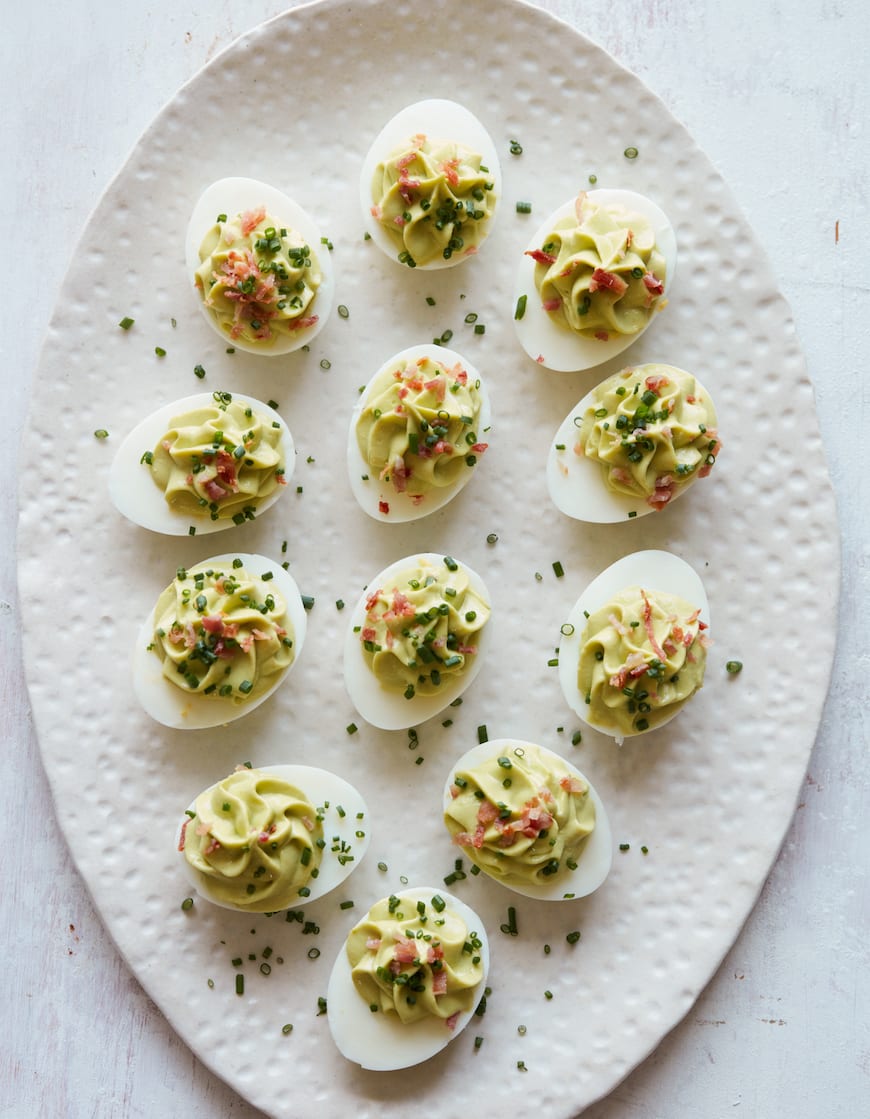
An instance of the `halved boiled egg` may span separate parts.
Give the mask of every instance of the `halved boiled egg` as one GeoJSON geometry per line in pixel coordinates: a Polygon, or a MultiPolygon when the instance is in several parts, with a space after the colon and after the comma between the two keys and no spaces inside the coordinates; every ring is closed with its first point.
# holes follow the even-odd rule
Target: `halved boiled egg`
{"type": "Polygon", "coordinates": [[[514,323],[519,341],[529,356],[546,368],[557,371],[579,371],[596,366],[620,354],[646,330],[664,304],[676,269],[676,238],[672,225],[661,209],[645,196],[629,190],[600,189],[586,192],[563,204],[538,228],[518,266],[515,290],[514,323]]]}
{"type": "Polygon", "coordinates": [[[597,889],[608,876],[612,859],[612,837],[608,818],[602,800],[584,775],[564,758],[540,745],[512,739],[498,739],[475,746],[450,767],[443,794],[444,821],[455,845],[484,872],[516,893],[543,900],[565,900],[583,897],[597,889]]]}
{"type": "Polygon", "coordinates": [[[349,934],[336,959],[327,988],[328,1023],[334,1040],[342,1055],[366,1069],[384,1071],[405,1068],[429,1059],[455,1039],[470,1022],[485,990],[490,964],[489,944],[483,922],[469,906],[441,888],[411,887],[376,903],[349,934]]]}
{"type": "Polygon", "coordinates": [[[134,692],[145,710],[160,723],[178,729],[198,729],[228,724],[262,704],[278,687],[298,660],[306,633],[306,612],[295,579],[279,564],[258,554],[229,553],[201,561],[188,569],[179,568],[141,628],[135,644],[132,663],[134,692]]]}
{"type": "Polygon", "coordinates": [[[671,365],[652,363],[628,368],[614,374],[588,392],[563,420],[549,449],[547,464],[547,483],[552,500],[563,513],[585,522],[614,523],[660,510],[683,493],[698,478],[710,473],[721,447],[715,409],[708,391],[692,374],[671,365]]]}
{"type": "Polygon", "coordinates": [[[407,266],[434,269],[454,266],[476,253],[490,230],[501,188],[500,169],[495,147],[481,120],[463,106],[446,99],[428,99],[405,107],[382,128],[365,157],[360,176],[360,199],[367,231],[387,256],[407,266]]]}
{"type": "Polygon", "coordinates": [[[194,525],[198,536],[220,531],[260,515],[278,500],[295,468],[295,445],[287,425],[273,408],[245,394],[220,392],[196,394],[165,405],[141,421],[121,443],[109,472],[109,495],[122,515],[144,528],[170,535],[188,535],[194,525]]]}
{"type": "Polygon", "coordinates": [[[272,912],[317,900],[341,884],[360,863],[369,845],[370,833],[367,807],[360,793],[346,780],[326,770],[305,765],[285,764],[254,768],[239,765],[234,772],[197,796],[186,812],[177,834],[177,846],[185,873],[200,896],[224,908],[254,912],[272,912]]]}
{"type": "Polygon", "coordinates": [[[312,341],[326,323],[332,306],[334,285],[329,253],[321,241],[320,231],[306,211],[284,193],[266,183],[242,177],[221,178],[206,189],[194,207],[186,234],[185,255],[187,272],[198,303],[211,326],[233,347],[257,354],[276,355],[289,353],[312,341]]]}
{"type": "Polygon", "coordinates": [[[351,416],[347,453],[350,487],[363,510],[378,521],[397,523],[419,519],[444,506],[468,483],[487,448],[491,415],[490,400],[483,381],[476,369],[456,352],[438,345],[424,344],[407,348],[386,361],[367,384],[351,416]]]}
{"type": "Polygon", "coordinates": [[[587,724],[614,737],[618,741],[662,726],[671,720],[703,684],[710,617],[708,600],[702,581],[692,567],[676,555],[662,550],[644,550],[621,558],[595,578],[578,599],[563,626],[559,654],[559,680],[567,703],[587,724]]]}
{"type": "Polygon", "coordinates": [[[490,597],[483,579],[469,567],[450,556],[422,552],[396,561],[372,579],[352,611],[344,651],[344,677],[347,691],[359,714],[374,726],[388,730],[404,729],[433,717],[460,696],[477,676],[486,653],[490,630],[490,597]]]}

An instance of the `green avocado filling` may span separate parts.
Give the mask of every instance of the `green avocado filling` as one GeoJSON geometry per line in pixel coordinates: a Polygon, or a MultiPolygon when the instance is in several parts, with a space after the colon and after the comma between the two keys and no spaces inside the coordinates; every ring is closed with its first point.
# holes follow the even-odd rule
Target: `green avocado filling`
{"type": "Polygon", "coordinates": [[[359,635],[365,659],[380,684],[389,690],[402,691],[407,698],[433,694],[467,670],[477,654],[480,635],[490,616],[490,606],[471,588],[467,572],[452,557],[445,557],[442,563],[434,564],[421,556],[416,565],[402,572],[391,581],[392,585],[376,589],[367,598],[365,619],[359,635]]]}
{"type": "Polygon", "coordinates": [[[395,245],[399,260],[410,267],[474,253],[485,237],[496,206],[494,185],[487,170],[481,167],[481,155],[453,141],[431,140],[420,133],[397,149],[375,169],[371,186],[372,214],[395,245]]]}
{"type": "Polygon", "coordinates": [[[228,221],[223,214],[206,235],[199,249],[200,267],[196,270],[194,281],[206,307],[222,331],[233,341],[241,340],[268,349],[272,344],[314,324],[318,318],[313,312],[317,291],[322,281],[322,273],[315,253],[298,232],[279,223],[260,208],[238,214],[228,221]]]}
{"type": "Polygon", "coordinates": [[[453,840],[477,866],[499,880],[522,885],[546,885],[557,874],[562,878],[576,868],[587,839],[595,828],[595,809],[587,786],[556,756],[527,745],[514,747],[472,768],[455,772],[444,820],[453,840]]]}
{"type": "Polygon", "coordinates": [[[708,640],[698,609],[674,595],[632,587],[621,592],[588,619],[581,638],[578,687],[587,705],[587,717],[594,726],[619,736],[633,735],[654,728],[677,712],[703,684],[708,640]]]}
{"type": "Polygon", "coordinates": [[[297,903],[300,892],[320,865],[322,830],[316,810],[301,791],[278,776],[242,766],[232,774],[196,797],[195,814],[185,823],[180,844],[188,863],[197,873],[204,891],[213,899],[251,912],[273,912],[297,903]]]}
{"type": "Polygon", "coordinates": [[[482,943],[477,932],[468,929],[463,919],[436,894],[428,903],[394,895],[375,904],[364,919],[351,930],[346,943],[346,949],[355,988],[373,1012],[383,1012],[407,1024],[430,1018],[449,1019],[456,1014],[470,1011],[476,1003],[484,972],[481,954],[482,943]]]}
{"type": "Polygon", "coordinates": [[[389,482],[397,493],[407,493],[415,504],[421,504],[430,492],[454,485],[488,447],[479,439],[478,424],[482,404],[478,383],[469,380],[467,371],[458,363],[451,367],[429,357],[421,357],[386,368],[373,382],[356,426],[356,437],[362,457],[381,481],[389,482]]]}
{"type": "Polygon", "coordinates": [[[629,212],[617,203],[599,204],[584,192],[578,197],[574,215],[559,220],[545,236],[541,245],[527,252],[535,261],[535,283],[544,308],[562,325],[584,337],[607,341],[611,336],[634,335],[643,329],[662,300],[666,276],[666,261],[656,245],[655,233],[643,215],[629,212]]]}
{"type": "Polygon", "coordinates": [[[163,677],[179,688],[238,705],[257,697],[292,665],[294,658],[294,632],[282,595],[268,582],[226,561],[179,571],[175,579],[159,597],[155,610],[153,649],[162,662],[163,677]]]}
{"type": "Polygon", "coordinates": [[[142,456],[155,483],[163,492],[171,508],[185,515],[215,520],[237,517],[251,519],[260,503],[284,483],[285,464],[280,443],[282,431],[271,419],[232,399],[229,393],[216,392],[213,403],[173,417],[169,428],[149,455],[142,456]]]}
{"type": "Polygon", "coordinates": [[[593,400],[582,416],[575,453],[599,462],[608,490],[644,498],[654,509],[660,509],[696,478],[709,474],[721,448],[716,413],[709,396],[692,375],[676,367],[660,364],[647,364],[617,372],[595,388],[593,400]]]}

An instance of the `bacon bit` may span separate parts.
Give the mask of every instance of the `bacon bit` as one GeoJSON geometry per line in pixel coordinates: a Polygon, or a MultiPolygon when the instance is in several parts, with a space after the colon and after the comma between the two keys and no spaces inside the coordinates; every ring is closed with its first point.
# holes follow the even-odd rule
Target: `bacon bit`
{"type": "Polygon", "coordinates": [[[316,315],[310,315],[312,316],[297,318],[286,323],[288,328],[294,330],[305,329],[314,325],[319,321],[319,317],[316,315]]]}
{"type": "Polygon", "coordinates": [[[578,194],[574,204],[575,214],[578,220],[578,222],[582,224],[583,220],[583,215],[582,211],[587,195],[585,191],[580,191],[578,194]]]}
{"type": "Polygon", "coordinates": [[[650,293],[654,296],[662,295],[664,291],[664,287],[663,282],[656,277],[653,272],[647,272],[642,276],[643,283],[650,293]]]}
{"type": "Polygon", "coordinates": [[[453,454],[453,446],[449,443],[442,439],[440,439],[432,446],[432,452],[437,455],[440,454],[453,454]]]}
{"type": "Polygon", "coordinates": [[[632,245],[634,238],[634,234],[632,229],[628,229],[626,235],[625,250],[629,249],[632,245]]]}
{"type": "Polygon", "coordinates": [[[417,941],[414,939],[409,938],[400,932],[393,933],[396,942],[395,947],[395,961],[405,964],[413,963],[418,957],[417,941]]]}
{"type": "Polygon", "coordinates": [[[414,606],[404,593],[395,588],[393,598],[392,609],[397,617],[411,617],[415,615],[416,611],[414,606]]]}
{"type": "Polygon", "coordinates": [[[201,837],[209,834],[209,825],[203,822],[200,822],[195,829],[196,835],[201,837]]]}
{"type": "Polygon", "coordinates": [[[256,641],[264,641],[270,639],[270,635],[256,628],[251,630],[251,634],[252,638],[256,641]]]}
{"type": "Polygon", "coordinates": [[[380,588],[373,592],[367,597],[365,605],[366,612],[370,612],[377,603],[383,592],[380,588]]]}
{"type": "Polygon", "coordinates": [[[654,492],[647,497],[646,501],[654,510],[659,511],[667,505],[673,496],[676,484],[674,479],[669,475],[663,475],[656,479],[654,492]]]}
{"type": "Polygon", "coordinates": [[[432,994],[436,997],[446,994],[447,990],[448,977],[447,972],[444,968],[432,972],[432,994]]]}
{"type": "Polygon", "coordinates": [[[244,653],[250,652],[253,645],[254,640],[252,635],[243,635],[239,640],[239,645],[244,653]]]}
{"type": "Polygon", "coordinates": [[[487,450],[489,445],[488,443],[479,442],[471,445],[471,450],[475,453],[479,454],[483,454],[487,450]]]}
{"type": "Polygon", "coordinates": [[[315,821],[308,816],[301,817],[302,822],[305,827],[309,832],[313,832],[315,829],[315,821]]]}
{"type": "Polygon", "coordinates": [[[645,380],[645,387],[660,396],[661,389],[670,383],[667,377],[660,375],[650,375],[645,380]]]}
{"type": "Polygon", "coordinates": [[[187,648],[192,648],[196,645],[197,639],[196,633],[192,623],[187,623],[184,628],[184,643],[187,648]]]}
{"type": "Polygon", "coordinates": [[[590,295],[600,289],[612,291],[619,298],[626,290],[628,285],[620,276],[597,267],[593,272],[588,289],[590,295]]]}
{"type": "Polygon", "coordinates": [[[180,644],[183,640],[183,630],[175,622],[170,629],[167,635],[169,641],[173,644],[180,644]]]}
{"type": "Polygon", "coordinates": [[[161,444],[162,448],[167,451],[170,451],[172,447],[171,441],[167,439],[164,439],[161,444]]]}
{"type": "Polygon", "coordinates": [[[224,490],[213,477],[205,481],[202,487],[209,499],[214,502],[219,502],[225,497],[228,491],[224,490]]]}
{"type": "Polygon", "coordinates": [[[385,515],[389,514],[390,510],[389,502],[380,499],[379,504],[379,512],[385,515]]]}
{"type": "Polygon", "coordinates": [[[403,385],[398,389],[398,395],[400,400],[404,400],[409,394],[409,390],[407,386],[403,385]]]}
{"type": "Polygon", "coordinates": [[[223,632],[223,636],[227,638],[236,638],[239,630],[239,623],[224,623],[223,632]]]}
{"type": "Polygon", "coordinates": [[[542,309],[547,312],[553,312],[558,310],[562,304],[561,298],[554,298],[543,302],[542,303],[542,309]]]}
{"type": "Polygon", "coordinates": [[[439,402],[443,402],[445,398],[446,388],[446,379],[438,377],[424,383],[424,388],[432,392],[439,402]]]}
{"type": "Polygon", "coordinates": [[[425,495],[421,493],[410,495],[411,499],[413,505],[418,506],[422,503],[425,498],[425,495]]]}
{"type": "Polygon", "coordinates": [[[622,484],[628,485],[632,482],[632,477],[629,471],[622,467],[617,466],[612,468],[610,472],[612,481],[622,484]]]}
{"type": "Polygon", "coordinates": [[[270,825],[269,829],[260,833],[258,837],[258,841],[260,844],[264,844],[269,841],[270,837],[277,831],[277,824],[274,823],[270,825]]]}
{"type": "Polygon", "coordinates": [[[560,786],[566,791],[571,794],[578,793],[585,793],[587,787],[584,782],[573,776],[566,775],[561,778],[559,782],[560,786]]]}
{"type": "Polygon", "coordinates": [[[449,184],[454,187],[459,186],[459,177],[458,173],[459,159],[458,157],[442,162],[441,168],[445,175],[449,184]]]}
{"type": "Polygon", "coordinates": [[[242,213],[240,217],[240,221],[242,233],[245,236],[249,235],[266,217],[266,211],[264,206],[260,206],[255,209],[249,210],[242,213]]]}
{"type": "Polygon", "coordinates": [[[454,1030],[460,1015],[460,1011],[456,1011],[445,1020],[446,1027],[450,1030],[454,1030]]]}
{"type": "Polygon", "coordinates": [[[194,482],[194,477],[192,473],[188,473],[186,477],[185,481],[188,486],[193,486],[194,482]]]}
{"type": "Polygon", "coordinates": [[[216,615],[212,616],[206,615],[200,619],[204,630],[211,634],[220,634],[223,632],[224,624],[222,615],[216,615]]]}
{"type": "Polygon", "coordinates": [[[686,624],[692,624],[699,619],[700,613],[700,608],[696,608],[690,616],[686,620],[686,624]]]}
{"type": "Polygon", "coordinates": [[[212,837],[210,841],[204,849],[204,854],[207,856],[212,854],[221,848],[221,844],[216,838],[212,837]]]}
{"type": "Polygon", "coordinates": [[[540,249],[535,249],[533,250],[526,250],[524,254],[529,256],[536,262],[548,265],[555,263],[557,257],[540,249]]]}
{"type": "Polygon", "coordinates": [[[454,844],[461,846],[474,846],[474,838],[469,832],[458,832],[453,837],[454,844]]]}
{"type": "Polygon", "coordinates": [[[540,364],[544,364],[544,357],[541,353],[535,358],[536,362],[540,364]]]}
{"type": "Polygon", "coordinates": [[[372,627],[363,627],[361,634],[362,641],[374,641],[376,638],[376,630],[372,627]]]}
{"type": "Polygon", "coordinates": [[[366,948],[371,951],[378,951],[382,943],[380,938],[371,937],[366,940],[366,948]]]}
{"type": "Polygon", "coordinates": [[[597,340],[605,342],[609,340],[609,335],[607,331],[602,331],[595,332],[594,336],[597,340]]]}
{"type": "Polygon", "coordinates": [[[476,655],[478,650],[477,646],[462,644],[457,645],[457,652],[463,655],[468,655],[472,656],[476,655]]]}
{"type": "Polygon", "coordinates": [[[609,682],[610,686],[619,689],[623,688],[629,678],[636,678],[646,673],[647,667],[644,655],[639,650],[630,654],[617,672],[610,677],[609,682]]]}
{"type": "Polygon", "coordinates": [[[398,215],[393,218],[393,223],[400,228],[405,226],[407,223],[405,219],[402,215],[398,215]]]}
{"type": "Polygon", "coordinates": [[[457,382],[463,385],[467,385],[468,376],[467,372],[463,367],[458,361],[452,369],[448,370],[449,375],[453,377],[457,382]]]}
{"type": "Polygon", "coordinates": [[[666,661],[666,656],[656,640],[652,620],[652,608],[645,591],[641,590],[641,594],[644,602],[643,616],[644,626],[652,648],[656,656],[662,661],[666,661]]]}
{"type": "Polygon", "coordinates": [[[412,471],[406,467],[403,457],[397,454],[393,464],[392,475],[393,485],[398,493],[405,493],[407,486],[407,480],[411,477],[412,471]]]}
{"type": "Polygon", "coordinates": [[[189,818],[183,822],[180,833],[178,845],[178,850],[183,851],[185,846],[186,832],[188,826],[190,822],[189,818]]]}
{"type": "Polygon", "coordinates": [[[685,398],[687,403],[694,404],[698,398],[693,394],[687,394],[685,398]]]}
{"type": "Polygon", "coordinates": [[[451,798],[455,799],[461,794],[461,789],[456,784],[451,784],[450,788],[450,792],[451,798]]]}
{"type": "Polygon", "coordinates": [[[478,823],[487,826],[491,824],[499,818],[499,810],[490,800],[483,800],[478,811],[477,818],[478,823]]]}
{"type": "Polygon", "coordinates": [[[623,624],[621,620],[612,612],[608,617],[609,624],[622,636],[627,636],[630,632],[630,628],[623,624]]]}
{"type": "Polygon", "coordinates": [[[383,212],[380,206],[376,205],[372,205],[370,209],[371,216],[380,221],[383,217],[383,212]]]}

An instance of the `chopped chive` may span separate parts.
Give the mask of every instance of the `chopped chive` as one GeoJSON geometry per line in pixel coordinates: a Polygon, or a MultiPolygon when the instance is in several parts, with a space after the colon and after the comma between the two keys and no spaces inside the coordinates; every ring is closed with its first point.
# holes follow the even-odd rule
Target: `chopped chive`
{"type": "Polygon", "coordinates": [[[522,154],[523,150],[522,146],[517,139],[510,139],[510,153],[514,155],[518,155],[522,154]]]}
{"type": "Polygon", "coordinates": [[[191,897],[186,897],[181,904],[182,911],[188,911],[193,908],[194,903],[194,899],[191,897]]]}
{"type": "Polygon", "coordinates": [[[567,934],[566,941],[570,944],[576,944],[581,938],[581,934],[579,930],[575,930],[567,934]]]}
{"type": "Polygon", "coordinates": [[[355,904],[353,900],[347,900],[340,903],[340,910],[346,910],[352,908],[354,908],[355,904]]]}
{"type": "Polygon", "coordinates": [[[633,146],[629,146],[624,151],[624,156],[628,159],[632,160],[636,159],[639,153],[637,148],[633,146]]]}
{"type": "Polygon", "coordinates": [[[630,849],[630,843],[619,843],[619,850],[624,852],[630,849]]]}
{"type": "Polygon", "coordinates": [[[426,298],[426,302],[429,306],[433,306],[436,305],[436,300],[431,296],[427,296],[426,298]]]}
{"type": "Polygon", "coordinates": [[[358,726],[352,722],[346,726],[346,732],[350,735],[355,734],[358,730],[358,726]]]}
{"type": "Polygon", "coordinates": [[[293,1031],[293,1026],[291,1023],[287,1023],[282,1026],[282,1035],[288,1035],[293,1031]]]}
{"type": "Polygon", "coordinates": [[[101,428],[94,430],[94,437],[101,440],[108,438],[109,433],[106,429],[101,428]]]}
{"type": "Polygon", "coordinates": [[[486,725],[484,724],[478,726],[477,731],[478,741],[480,745],[488,741],[488,733],[486,725]]]}
{"type": "Polygon", "coordinates": [[[315,603],[315,600],[313,596],[306,595],[302,594],[301,597],[304,609],[309,612],[313,607],[315,603]]]}
{"type": "Polygon", "coordinates": [[[494,545],[498,540],[498,535],[495,533],[489,533],[486,538],[486,542],[491,545],[494,545]]]}
{"type": "Polygon", "coordinates": [[[131,317],[125,316],[118,324],[120,328],[126,331],[130,329],[134,324],[135,320],[131,317]]]}
{"type": "Polygon", "coordinates": [[[347,319],[349,316],[349,311],[346,305],[342,304],[338,304],[337,311],[340,317],[347,319]]]}
{"type": "Polygon", "coordinates": [[[166,350],[159,346],[155,346],[155,351],[154,351],[157,356],[162,358],[166,356],[166,350]]]}
{"type": "Polygon", "coordinates": [[[516,206],[516,213],[527,214],[532,212],[532,206],[531,202],[525,201],[517,201],[516,206]]]}
{"type": "Polygon", "coordinates": [[[484,1042],[484,1037],[477,1035],[474,1040],[474,1049],[479,1050],[484,1042]]]}
{"type": "Polygon", "coordinates": [[[235,975],[235,991],[238,996],[242,996],[244,993],[244,976],[241,972],[235,975]]]}
{"type": "Polygon", "coordinates": [[[328,358],[323,358],[320,362],[320,367],[325,370],[331,369],[331,362],[328,358]]]}
{"type": "Polygon", "coordinates": [[[562,565],[560,561],[555,561],[552,565],[555,574],[558,579],[564,576],[564,570],[562,565]]]}
{"type": "Polygon", "coordinates": [[[515,320],[521,320],[525,313],[527,302],[527,294],[523,294],[518,297],[514,316],[515,320]]]}
{"type": "Polygon", "coordinates": [[[201,364],[197,364],[194,368],[194,373],[197,378],[202,379],[205,377],[206,373],[205,369],[201,364]]]}
{"type": "Polygon", "coordinates": [[[726,664],[726,671],[732,675],[736,675],[740,673],[743,666],[741,661],[735,660],[729,660],[726,664]]]}
{"type": "Polygon", "coordinates": [[[480,323],[476,323],[474,327],[474,333],[477,335],[483,335],[486,329],[485,325],[480,323]]]}

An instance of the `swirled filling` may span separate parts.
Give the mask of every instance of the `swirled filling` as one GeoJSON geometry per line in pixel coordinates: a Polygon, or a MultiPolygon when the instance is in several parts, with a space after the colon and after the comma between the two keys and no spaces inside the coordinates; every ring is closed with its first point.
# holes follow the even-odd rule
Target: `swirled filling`
{"type": "Polygon", "coordinates": [[[575,215],[560,219],[545,237],[541,246],[526,252],[536,261],[535,282],[544,309],[563,325],[585,337],[606,341],[614,335],[634,335],[643,329],[664,294],[666,277],[666,261],[656,246],[655,233],[645,218],[614,203],[600,204],[583,192],[576,201],[575,215]]]}
{"type": "Polygon", "coordinates": [[[445,811],[445,821],[454,843],[462,847],[471,860],[494,877],[509,882],[538,885],[547,883],[554,875],[564,875],[576,869],[586,841],[595,826],[595,807],[589,796],[589,785],[578,777],[556,756],[527,745],[514,747],[473,768],[456,771],[450,789],[451,799],[445,811]]]}
{"type": "Polygon", "coordinates": [[[175,686],[238,705],[255,698],[292,664],[294,657],[294,634],[283,597],[263,579],[246,571],[239,560],[179,570],[174,580],[159,597],[155,610],[154,652],[161,658],[163,676],[175,686]]]}
{"type": "Polygon", "coordinates": [[[421,357],[384,370],[373,382],[356,426],[357,441],[363,458],[382,481],[390,482],[397,493],[407,493],[415,504],[423,503],[428,492],[454,485],[489,446],[480,440],[477,428],[481,407],[479,384],[470,380],[467,372],[459,362],[451,367],[429,357],[421,357]]]}
{"type": "Polygon", "coordinates": [[[480,937],[435,893],[428,903],[394,895],[375,904],[364,919],[352,929],[345,945],[355,988],[372,1010],[394,1015],[405,1025],[430,1017],[443,1019],[447,1028],[454,1028],[458,1015],[473,1008],[483,976],[480,937]]]}
{"type": "Polygon", "coordinates": [[[233,400],[230,393],[215,392],[213,404],[171,418],[170,427],[150,454],[142,458],[149,465],[154,482],[164,493],[166,501],[173,509],[191,516],[207,516],[212,520],[231,518],[238,524],[254,516],[258,505],[284,483],[285,465],[280,445],[281,425],[253,411],[249,406],[233,400]]]}
{"type": "Polygon", "coordinates": [[[612,491],[643,497],[654,509],[660,510],[681,490],[696,478],[709,474],[721,448],[716,413],[709,396],[691,374],[670,365],[650,364],[624,370],[603,381],[594,391],[594,401],[584,412],[574,452],[600,463],[606,485],[612,491]]]}
{"type": "Polygon", "coordinates": [[[189,864],[201,877],[204,891],[214,899],[249,911],[270,912],[295,904],[321,862],[322,828],[317,811],[300,790],[278,776],[242,767],[198,796],[183,828],[179,846],[189,864]]]}
{"type": "Polygon", "coordinates": [[[430,139],[419,133],[377,166],[371,183],[372,214],[396,245],[399,261],[411,267],[474,253],[486,235],[496,204],[494,185],[479,154],[456,142],[430,139]]]}
{"type": "Polygon", "coordinates": [[[590,723],[617,734],[633,734],[654,728],[681,708],[703,684],[707,647],[711,644],[699,610],[677,596],[631,586],[620,593],[587,620],[581,639],[577,686],[587,705],[590,723]]]}
{"type": "Polygon", "coordinates": [[[374,590],[367,598],[365,620],[360,632],[360,638],[367,663],[382,687],[402,692],[408,700],[416,694],[430,695],[467,669],[477,654],[479,636],[490,616],[490,606],[471,588],[466,570],[450,557],[445,557],[443,563],[434,565],[421,558],[418,565],[402,572],[391,581],[392,585],[374,590]]]}
{"type": "Polygon", "coordinates": [[[230,221],[222,214],[205,236],[199,250],[201,264],[195,274],[194,281],[206,307],[230,339],[263,344],[264,348],[277,337],[285,337],[318,321],[313,307],[322,276],[316,255],[298,232],[279,223],[261,207],[235,215],[230,221]]]}

